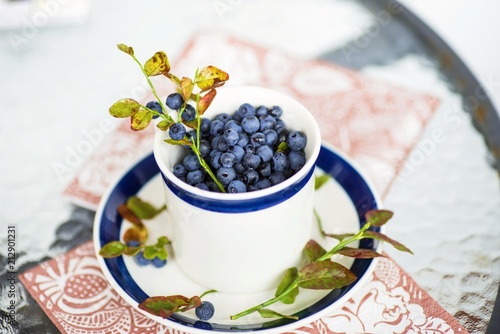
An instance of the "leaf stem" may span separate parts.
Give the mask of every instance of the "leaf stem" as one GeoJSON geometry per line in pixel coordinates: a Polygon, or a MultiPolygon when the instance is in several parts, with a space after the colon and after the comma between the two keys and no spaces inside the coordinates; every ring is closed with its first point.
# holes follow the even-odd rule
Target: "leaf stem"
{"type": "Polygon", "coordinates": [[[288,288],[281,293],[281,294],[262,303],[250,308],[235,315],[230,316],[230,320],[235,320],[255,312],[279,301],[284,297],[297,288],[299,283],[298,278],[296,278],[288,287],[288,288]]]}
{"type": "Polygon", "coordinates": [[[358,240],[363,239],[364,232],[370,227],[370,223],[366,223],[356,234],[348,238],[346,238],[342,240],[335,246],[332,249],[316,260],[318,262],[323,261],[329,259],[335,254],[336,254],[342,249],[351,243],[358,240]]]}
{"type": "Polygon", "coordinates": [[[200,163],[200,164],[209,175],[216,184],[220,191],[224,193],[226,191],[223,186],[218,180],[214,174],[213,173],[209,166],[201,155],[199,149],[193,141],[193,145],[191,147],[197,156],[200,163]]]}

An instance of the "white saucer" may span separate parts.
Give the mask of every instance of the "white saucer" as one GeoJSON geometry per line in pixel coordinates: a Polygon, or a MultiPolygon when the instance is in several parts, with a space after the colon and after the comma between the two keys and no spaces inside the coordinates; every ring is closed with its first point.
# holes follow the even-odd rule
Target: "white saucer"
{"type": "MultiPolygon", "coordinates": [[[[181,331],[193,333],[207,333],[252,331],[267,332],[282,332],[303,326],[333,311],[347,301],[375,266],[375,260],[354,260],[340,256],[335,259],[349,268],[358,276],[358,280],[349,286],[332,291],[318,291],[302,289],[293,305],[278,303],[268,307],[284,314],[293,314],[299,317],[297,321],[264,319],[256,313],[236,320],[230,320],[228,316],[233,315],[273,297],[274,290],[251,294],[242,294],[212,293],[203,298],[215,304],[215,316],[208,322],[199,321],[192,311],[176,314],[167,319],[157,317],[138,309],[138,304],[149,296],[168,295],[182,295],[189,297],[201,294],[211,288],[202,286],[193,281],[180,270],[175,260],[175,255],[170,248],[168,264],[162,268],[151,266],[141,267],[136,264],[133,258],[123,257],[104,259],[97,255],[101,268],[110,284],[127,302],[147,316],[165,325],[181,331]]],[[[317,163],[317,173],[327,172],[334,177],[315,193],[315,207],[321,217],[324,230],[328,233],[355,233],[363,222],[364,212],[378,207],[380,203],[372,188],[347,158],[332,148],[322,146],[317,163]]],[[[94,230],[94,242],[97,254],[101,247],[109,241],[120,240],[123,233],[131,224],[123,221],[116,212],[117,206],[125,202],[129,196],[136,195],[158,206],[162,206],[164,199],[163,184],[152,153],[137,163],[118,179],[103,197],[96,214],[94,230]]],[[[153,219],[145,222],[150,232],[148,243],[154,243],[160,235],[171,235],[167,214],[163,213],[153,219]]],[[[319,232],[318,226],[314,223],[313,238],[328,249],[335,245],[336,240],[323,238],[319,232]]],[[[360,244],[361,248],[379,249],[379,243],[369,239],[363,239],[360,244]]],[[[201,249],[200,257],[204,256],[201,249]]]]}

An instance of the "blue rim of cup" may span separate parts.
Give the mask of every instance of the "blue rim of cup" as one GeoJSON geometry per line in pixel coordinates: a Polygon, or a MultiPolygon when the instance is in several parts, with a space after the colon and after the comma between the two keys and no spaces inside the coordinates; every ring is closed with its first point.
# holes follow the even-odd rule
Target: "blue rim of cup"
{"type": "MultiPolygon", "coordinates": [[[[97,233],[98,249],[109,242],[120,239],[120,234],[122,219],[117,212],[117,207],[125,202],[127,198],[138,193],[145,184],[160,172],[152,153],[133,166],[113,187],[101,207],[97,233]]],[[[367,211],[378,208],[377,198],[368,184],[360,173],[343,157],[329,148],[321,146],[316,165],[335,179],[347,193],[356,209],[360,223],[360,227],[366,223],[364,216],[367,211]]],[[[250,324],[235,325],[220,324],[200,321],[178,314],[173,314],[168,320],[186,327],[186,331],[190,328],[223,332],[256,331],[288,325],[294,321],[282,319],[276,321],[250,324]]],[[[350,285],[333,291],[312,305],[294,314],[301,319],[306,318],[320,312],[345,295],[361,278],[368,270],[374,259],[356,259],[350,269],[359,279],[350,285]]],[[[140,303],[149,297],[137,284],[129,273],[122,257],[104,259],[107,270],[118,286],[135,302],[140,303]]],[[[370,239],[361,239],[359,248],[377,249],[379,245],[378,241],[370,239]]],[[[379,231],[379,228],[371,228],[375,231],[379,231]]]]}

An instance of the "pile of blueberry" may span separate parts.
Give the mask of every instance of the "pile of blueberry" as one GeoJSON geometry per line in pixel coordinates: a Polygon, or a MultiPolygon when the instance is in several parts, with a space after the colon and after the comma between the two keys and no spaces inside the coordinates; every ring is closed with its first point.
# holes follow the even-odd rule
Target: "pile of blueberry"
{"type": "MultiPolygon", "coordinates": [[[[306,161],[304,150],[307,143],[307,138],[304,132],[289,130],[281,118],[283,111],[279,106],[266,107],[262,106],[256,107],[244,102],[233,114],[222,113],[211,119],[201,117],[200,134],[200,154],[210,166],[217,179],[229,193],[243,193],[267,188],[284,181],[302,168],[306,161]]],[[[181,162],[173,167],[173,174],[187,183],[201,189],[213,191],[220,191],[214,181],[206,174],[194,152],[190,151],[181,162]]],[[[194,130],[186,133],[186,128],[180,121],[169,128],[169,136],[175,140],[180,140],[186,136],[190,139],[197,136],[194,130]]],[[[166,102],[167,106],[174,110],[179,110],[183,104],[182,95],[175,93],[168,96],[166,102]]],[[[183,122],[189,122],[194,120],[196,116],[196,111],[191,105],[187,104],[180,116],[183,122]]]]}

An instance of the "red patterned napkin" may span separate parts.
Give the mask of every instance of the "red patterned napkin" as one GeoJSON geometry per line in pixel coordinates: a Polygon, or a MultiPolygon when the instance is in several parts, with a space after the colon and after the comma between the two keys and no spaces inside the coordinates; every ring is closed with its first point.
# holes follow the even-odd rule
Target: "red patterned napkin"
{"type": "MultiPolygon", "coordinates": [[[[105,333],[127,333],[156,334],[160,333],[179,334],[183,333],[164,326],[146,317],[125,302],[107,283],[96,258],[92,241],[64,255],[48,261],[20,275],[20,279],[62,333],[94,334],[105,333]]],[[[290,332],[294,334],[372,333],[468,333],[449,313],[443,309],[424,291],[394,262],[388,258],[382,258],[368,280],[341,309],[310,324],[290,332]]]]}
{"type": "MultiPolygon", "coordinates": [[[[376,81],[352,71],[328,63],[299,59],[280,52],[259,47],[221,33],[202,33],[190,41],[174,67],[174,73],[194,73],[196,66],[212,64],[230,72],[232,85],[251,84],[265,86],[285,92],[303,103],[315,116],[320,124],[323,140],[340,148],[362,168],[382,195],[386,194],[425,126],[440,102],[434,97],[376,81]]],[[[123,301],[107,283],[97,263],[92,243],[88,243],[67,254],[44,263],[21,275],[21,280],[63,333],[107,333],[111,332],[146,333],[179,333],[144,317],[123,301]]],[[[463,327],[431,298],[391,259],[385,258],[379,261],[369,281],[339,310],[305,327],[298,329],[292,333],[409,333],[435,332],[446,333],[468,333],[463,327]]],[[[81,168],[64,192],[73,202],[94,209],[110,182],[145,151],[152,148],[152,131],[139,133],[128,130],[128,124],[123,123],[109,140],[98,148],[81,168]],[[136,151],[130,151],[131,143],[138,147],[136,151]]]]}

